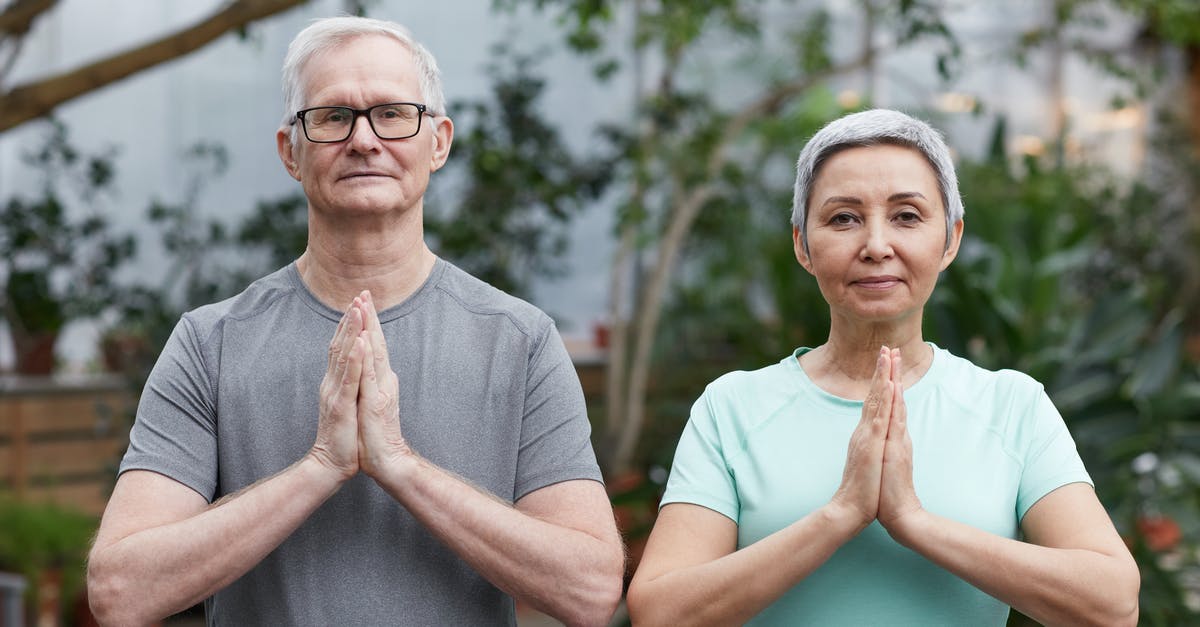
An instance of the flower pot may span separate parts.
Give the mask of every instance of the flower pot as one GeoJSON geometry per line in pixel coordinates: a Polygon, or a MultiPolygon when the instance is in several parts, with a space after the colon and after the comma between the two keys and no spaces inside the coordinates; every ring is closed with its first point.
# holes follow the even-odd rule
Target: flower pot
{"type": "Polygon", "coordinates": [[[24,375],[46,376],[52,373],[55,365],[54,348],[58,336],[58,332],[18,333],[13,331],[12,338],[16,356],[16,373],[24,375]]]}

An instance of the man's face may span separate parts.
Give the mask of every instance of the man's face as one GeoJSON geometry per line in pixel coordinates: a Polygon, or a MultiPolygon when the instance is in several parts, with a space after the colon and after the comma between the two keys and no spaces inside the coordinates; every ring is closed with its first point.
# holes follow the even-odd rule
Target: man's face
{"type": "MultiPolygon", "coordinates": [[[[281,128],[276,135],[279,153],[288,172],[302,184],[312,211],[336,219],[415,210],[419,211],[430,174],[445,164],[454,129],[449,118],[424,116],[418,135],[405,139],[382,140],[376,136],[364,116],[358,116],[349,139],[336,143],[311,143],[298,131],[295,144],[290,139],[290,127],[281,128]]],[[[320,106],[344,106],[360,109],[391,102],[424,103],[412,54],[400,43],[386,36],[366,35],[315,55],[301,71],[304,108],[320,106]]]]}

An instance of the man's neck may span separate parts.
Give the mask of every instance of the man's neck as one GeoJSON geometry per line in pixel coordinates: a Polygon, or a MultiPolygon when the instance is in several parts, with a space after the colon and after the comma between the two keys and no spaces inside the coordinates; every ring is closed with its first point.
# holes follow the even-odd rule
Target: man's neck
{"type": "Polygon", "coordinates": [[[336,225],[326,224],[311,212],[308,246],[296,263],[302,281],[318,300],[336,310],[345,311],[361,290],[369,290],[379,311],[401,303],[419,289],[428,277],[437,259],[424,243],[421,221],[398,221],[386,225],[344,222],[336,225]]]}

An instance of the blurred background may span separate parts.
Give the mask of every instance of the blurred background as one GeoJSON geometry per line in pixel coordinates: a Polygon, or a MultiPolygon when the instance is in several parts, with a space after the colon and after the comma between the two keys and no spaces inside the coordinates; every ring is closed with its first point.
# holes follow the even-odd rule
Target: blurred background
{"type": "Polygon", "coordinates": [[[694,0],[444,0],[426,3],[331,0],[196,0],[155,4],[137,0],[0,0],[0,372],[0,625],[15,607],[36,624],[89,624],[81,584],[83,556],[112,483],[144,377],[181,312],[238,293],[248,282],[293,260],[305,247],[305,201],[275,155],[274,133],[283,117],[279,70],[288,41],[313,18],[348,12],[400,21],[435,54],[457,131],[449,166],[434,177],[426,202],[428,239],[438,254],[554,315],[571,351],[587,393],[596,448],[635,567],[690,406],[708,381],[729,370],[758,368],[825,339],[829,313],[813,281],[793,260],[789,223],[794,159],[806,140],[822,123],[871,106],[903,109],[942,128],[957,157],[966,214],[965,242],[926,310],[926,338],[987,368],[1017,368],[1042,381],[1068,423],[1102,499],[1141,565],[1143,625],[1200,623],[1200,37],[1200,4],[1183,0],[694,0]]]}

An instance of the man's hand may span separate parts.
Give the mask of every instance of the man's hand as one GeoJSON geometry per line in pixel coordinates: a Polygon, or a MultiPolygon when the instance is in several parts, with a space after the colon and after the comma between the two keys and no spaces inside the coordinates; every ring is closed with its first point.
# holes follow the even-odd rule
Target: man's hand
{"type": "Polygon", "coordinates": [[[892,402],[888,429],[884,448],[882,476],[878,514],[878,519],[894,538],[899,533],[902,522],[915,512],[922,511],[922,506],[915,492],[913,481],[913,455],[912,442],[907,429],[906,406],[903,399],[901,357],[898,349],[891,349],[891,384],[893,388],[892,402]]]}
{"type": "Polygon", "coordinates": [[[319,419],[316,439],[309,454],[329,468],[338,472],[342,479],[349,479],[359,471],[358,440],[358,400],[367,345],[361,337],[364,325],[361,303],[366,296],[364,291],[354,302],[342,318],[330,343],[327,370],[321,382],[319,394],[319,419]]]}
{"type": "Polygon", "coordinates": [[[842,482],[832,500],[834,504],[854,514],[863,528],[876,518],[879,506],[884,449],[893,403],[894,388],[892,384],[890,351],[885,347],[879,353],[867,398],[864,402],[860,422],[851,436],[842,482]]]}
{"type": "Polygon", "coordinates": [[[369,292],[364,292],[364,297],[355,302],[365,326],[359,335],[359,340],[366,350],[358,389],[357,412],[357,452],[359,465],[368,476],[377,477],[391,461],[412,453],[401,433],[398,409],[399,379],[390,367],[387,346],[374,304],[369,292]]]}

